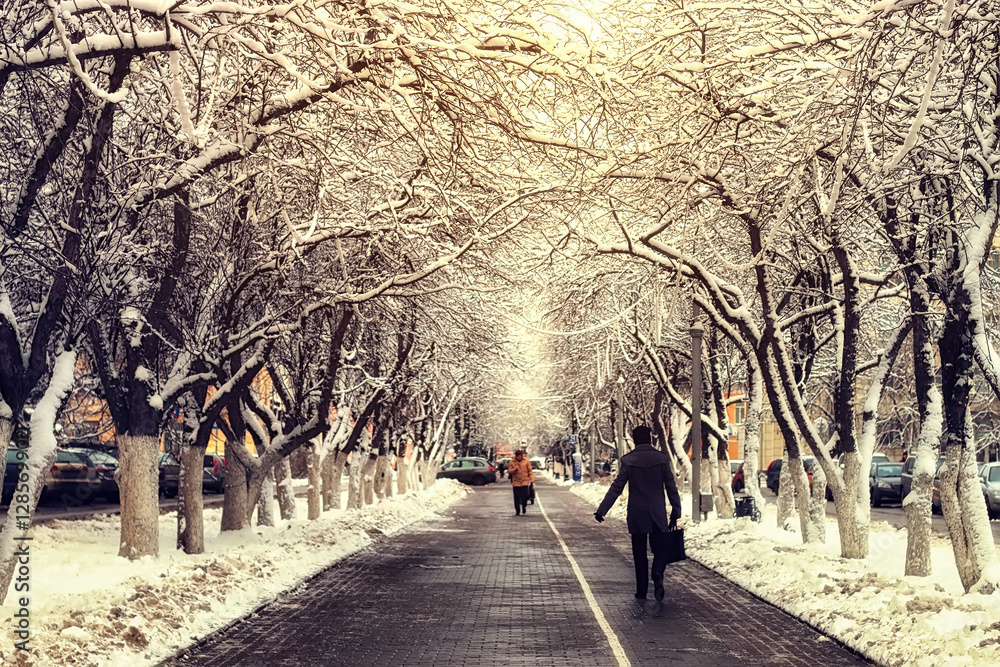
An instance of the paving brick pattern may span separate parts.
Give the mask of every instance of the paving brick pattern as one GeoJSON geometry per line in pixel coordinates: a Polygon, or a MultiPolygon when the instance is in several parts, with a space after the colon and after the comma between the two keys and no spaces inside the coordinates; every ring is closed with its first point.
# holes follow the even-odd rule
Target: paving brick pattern
{"type": "MultiPolygon", "coordinates": [[[[537,506],[530,506],[526,516],[514,516],[509,483],[480,488],[441,517],[432,518],[345,560],[246,618],[162,664],[166,667],[185,665],[237,666],[384,665],[423,666],[608,666],[616,663],[610,647],[584,597],[569,562],[537,506]]],[[[669,567],[665,579],[667,598],[663,603],[633,600],[634,584],[628,538],[622,523],[609,520],[600,526],[593,521],[591,508],[563,487],[538,482],[539,502],[562,534],[632,665],[730,666],[859,665],[868,663],[815,631],[689,560],[669,567]]]]}

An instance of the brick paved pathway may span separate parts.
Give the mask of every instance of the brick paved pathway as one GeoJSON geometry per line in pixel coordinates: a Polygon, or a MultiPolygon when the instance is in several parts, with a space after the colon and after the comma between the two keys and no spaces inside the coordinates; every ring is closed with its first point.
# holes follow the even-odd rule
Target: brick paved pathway
{"type": "MultiPolygon", "coordinates": [[[[511,665],[606,666],[619,664],[558,540],[536,504],[523,516],[514,516],[509,483],[505,482],[476,490],[441,517],[428,520],[342,562],[249,617],[163,665],[250,666],[419,666],[500,666],[511,665]]],[[[868,663],[799,622],[689,560],[668,567],[666,579],[667,599],[662,603],[633,600],[634,582],[629,543],[623,523],[610,520],[599,526],[592,518],[593,509],[563,487],[542,483],[537,485],[539,501],[566,543],[631,665],[735,666],[860,665],[868,663]]]]}

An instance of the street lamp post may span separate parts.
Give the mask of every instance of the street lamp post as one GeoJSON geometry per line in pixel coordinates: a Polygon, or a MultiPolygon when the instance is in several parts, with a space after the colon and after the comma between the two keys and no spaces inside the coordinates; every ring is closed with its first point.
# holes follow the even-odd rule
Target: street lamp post
{"type": "Polygon", "coordinates": [[[695,523],[699,522],[701,517],[701,495],[700,472],[702,453],[701,424],[701,347],[704,330],[700,320],[700,307],[695,301],[692,306],[692,324],[690,330],[692,341],[691,392],[692,417],[691,438],[692,468],[692,518],[695,523]]]}

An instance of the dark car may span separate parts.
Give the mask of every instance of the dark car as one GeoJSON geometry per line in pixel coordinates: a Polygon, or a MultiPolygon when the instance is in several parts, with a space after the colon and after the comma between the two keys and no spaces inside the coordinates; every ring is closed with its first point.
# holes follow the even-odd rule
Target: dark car
{"type": "Polygon", "coordinates": [[[204,456],[203,471],[203,490],[209,490],[219,493],[224,493],[225,461],[224,457],[218,454],[207,454],[204,456]]]}
{"type": "Polygon", "coordinates": [[[980,483],[983,491],[989,516],[991,520],[1000,517],[1000,462],[990,462],[982,465],[979,472],[980,483]]]}
{"type": "Polygon", "coordinates": [[[95,467],[96,483],[94,495],[102,497],[111,502],[119,503],[120,497],[119,488],[114,476],[118,466],[118,460],[116,455],[105,451],[67,448],[67,451],[72,451],[86,456],[95,467]]]}
{"type": "Polygon", "coordinates": [[[877,507],[884,502],[901,502],[902,498],[901,485],[901,475],[903,467],[903,463],[874,463],[871,467],[869,476],[870,498],[871,505],[877,507]]]}
{"type": "Polygon", "coordinates": [[[443,478],[454,479],[463,483],[480,486],[497,481],[496,473],[485,459],[473,457],[464,457],[455,459],[444,464],[437,474],[437,478],[443,478]]]}
{"type": "MultiPolygon", "coordinates": [[[[782,459],[775,459],[769,465],[767,471],[766,486],[776,494],[779,492],[779,486],[780,474],[782,466],[782,459]]],[[[813,475],[816,465],[816,461],[814,457],[810,456],[806,456],[802,458],[803,465],[809,482],[811,484],[813,475]]]]}
{"type": "Polygon", "coordinates": [[[158,477],[158,490],[159,494],[167,498],[173,498],[178,495],[179,487],[180,464],[174,456],[168,453],[160,453],[158,463],[159,472],[158,477]]]}
{"type": "MultiPolygon", "coordinates": [[[[173,498],[177,496],[179,491],[180,463],[176,457],[168,453],[161,453],[159,457],[159,493],[167,498],[173,498]]],[[[217,493],[224,493],[225,459],[219,454],[207,454],[204,456],[202,485],[203,491],[211,491],[217,493]]]]}

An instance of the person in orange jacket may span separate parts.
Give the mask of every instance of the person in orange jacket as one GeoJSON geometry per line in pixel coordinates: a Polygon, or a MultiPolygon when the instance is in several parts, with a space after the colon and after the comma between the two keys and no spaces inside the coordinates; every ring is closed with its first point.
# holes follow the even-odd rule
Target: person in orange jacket
{"type": "Polygon", "coordinates": [[[507,472],[513,487],[513,493],[516,516],[526,512],[526,507],[529,496],[530,487],[534,481],[532,467],[523,450],[517,450],[512,460],[508,464],[507,472]]]}

